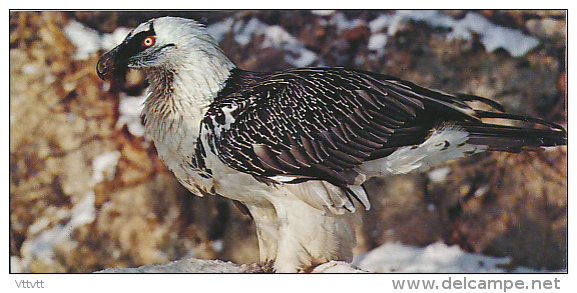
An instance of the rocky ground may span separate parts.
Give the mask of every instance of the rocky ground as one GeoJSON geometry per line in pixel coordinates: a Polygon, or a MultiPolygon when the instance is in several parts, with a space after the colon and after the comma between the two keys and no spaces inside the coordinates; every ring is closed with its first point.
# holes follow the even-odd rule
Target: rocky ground
{"type": "MultiPolygon", "coordinates": [[[[205,23],[230,58],[242,69],[265,71],[300,66],[343,66],[385,73],[448,92],[462,92],[491,98],[503,104],[508,112],[538,117],[566,126],[566,15],[565,11],[333,11],[292,11],[130,12],[50,12],[10,11],[10,251],[12,272],[90,272],[107,268],[135,267],[192,257],[230,261],[240,264],[256,262],[258,257],[256,239],[250,218],[243,215],[225,198],[194,196],[180,185],[157,157],[153,145],[138,128],[138,99],[146,85],[139,73],[130,73],[125,85],[115,86],[96,77],[95,66],[99,56],[121,40],[128,31],[144,20],[162,15],[175,15],[193,18],[205,23]]],[[[520,266],[538,269],[561,270],[567,268],[567,151],[564,146],[540,152],[511,154],[505,153],[481,154],[451,163],[422,174],[413,174],[368,182],[373,207],[358,226],[358,254],[386,243],[395,241],[418,246],[439,242],[458,245],[465,251],[511,258],[510,269],[520,266]]]]}

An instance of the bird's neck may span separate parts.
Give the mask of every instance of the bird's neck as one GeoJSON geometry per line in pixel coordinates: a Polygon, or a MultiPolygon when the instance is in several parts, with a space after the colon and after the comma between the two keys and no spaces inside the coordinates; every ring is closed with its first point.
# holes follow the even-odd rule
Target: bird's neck
{"type": "Polygon", "coordinates": [[[186,136],[190,139],[196,139],[199,133],[200,122],[207,109],[224,85],[234,66],[226,57],[215,60],[206,59],[204,66],[186,66],[186,64],[175,69],[151,69],[147,72],[148,80],[150,84],[148,97],[145,103],[143,111],[145,125],[155,142],[174,139],[178,139],[178,136],[186,136]],[[166,137],[171,135],[175,137],[166,137]]]}

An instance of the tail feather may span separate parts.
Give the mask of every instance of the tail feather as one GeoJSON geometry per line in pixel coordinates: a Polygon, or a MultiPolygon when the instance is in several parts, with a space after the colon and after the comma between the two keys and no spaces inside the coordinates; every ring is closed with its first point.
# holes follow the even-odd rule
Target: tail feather
{"type": "Polygon", "coordinates": [[[486,98],[468,94],[467,94],[458,93],[454,96],[465,102],[480,102],[493,108],[498,111],[502,112],[506,112],[503,106],[497,102],[486,98]]]}
{"type": "Polygon", "coordinates": [[[461,124],[469,134],[468,143],[478,145],[486,145],[491,150],[514,152],[525,150],[534,150],[540,147],[558,146],[567,144],[567,136],[564,128],[556,124],[539,119],[511,114],[482,111],[476,111],[476,116],[482,119],[495,119],[504,120],[505,124],[516,124],[521,123],[524,125],[518,126],[514,126],[489,123],[481,123],[461,124]]]}

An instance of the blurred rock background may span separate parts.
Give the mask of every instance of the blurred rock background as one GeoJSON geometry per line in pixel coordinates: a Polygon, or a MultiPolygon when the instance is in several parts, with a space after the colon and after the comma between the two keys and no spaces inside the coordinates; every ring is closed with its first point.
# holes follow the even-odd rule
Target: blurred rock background
{"type": "MultiPolygon", "coordinates": [[[[242,69],[264,71],[300,66],[343,66],[389,74],[447,92],[463,92],[498,100],[511,113],[535,116],[566,126],[566,11],[362,11],[289,11],[136,12],[10,11],[10,251],[12,272],[90,272],[107,268],[133,267],[191,257],[249,263],[258,261],[257,243],[252,222],[223,197],[196,197],[181,186],[158,158],[153,145],[142,133],[137,114],[146,83],[138,72],[130,72],[124,84],[115,85],[96,77],[95,66],[99,56],[122,40],[131,28],[153,17],[172,15],[193,18],[207,25],[228,56],[242,69]],[[484,31],[475,28],[490,27],[484,31]]],[[[508,268],[523,266],[537,269],[562,270],[567,269],[567,152],[565,146],[539,152],[514,154],[500,153],[482,154],[456,161],[421,174],[414,174],[367,182],[373,206],[358,226],[357,254],[391,241],[420,246],[439,241],[458,245],[466,251],[512,258],[508,268]]]]}

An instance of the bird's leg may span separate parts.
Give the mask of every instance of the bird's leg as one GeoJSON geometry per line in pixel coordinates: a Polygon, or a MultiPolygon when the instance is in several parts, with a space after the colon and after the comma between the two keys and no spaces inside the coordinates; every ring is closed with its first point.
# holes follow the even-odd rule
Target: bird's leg
{"type": "Polygon", "coordinates": [[[257,204],[245,204],[249,211],[255,223],[259,248],[260,261],[265,262],[275,260],[278,248],[278,227],[277,214],[273,205],[269,203],[260,202],[257,204]]]}
{"type": "Polygon", "coordinates": [[[353,214],[334,215],[327,210],[318,210],[287,192],[286,196],[276,198],[274,203],[278,216],[279,233],[278,248],[275,264],[276,271],[282,273],[290,273],[303,271],[310,267],[334,260],[352,261],[352,252],[355,242],[353,214]]]}

